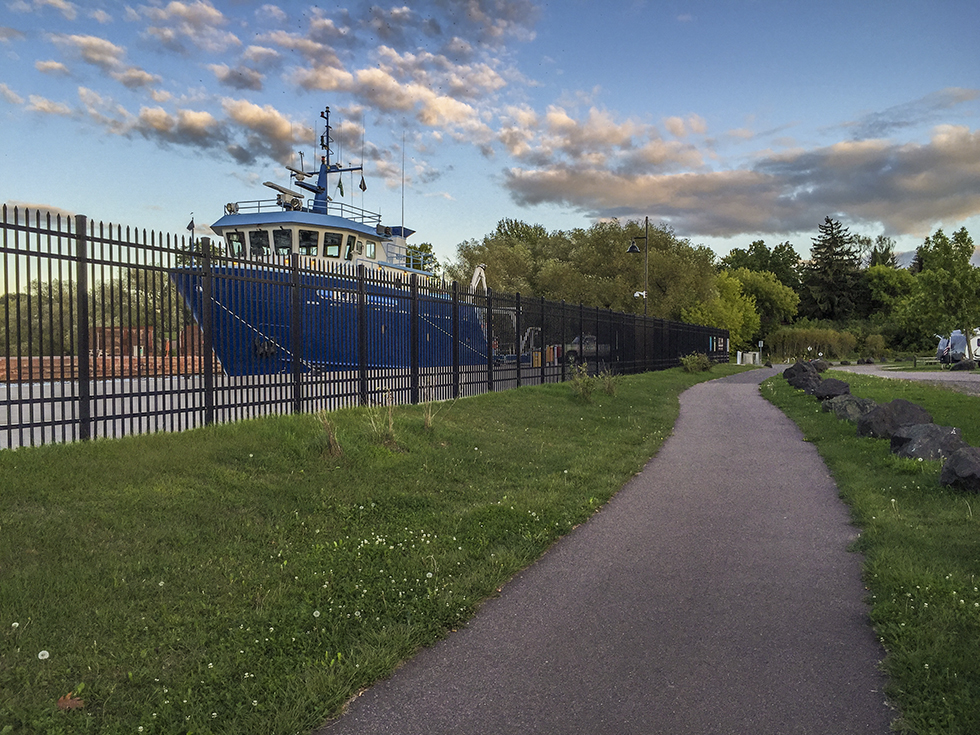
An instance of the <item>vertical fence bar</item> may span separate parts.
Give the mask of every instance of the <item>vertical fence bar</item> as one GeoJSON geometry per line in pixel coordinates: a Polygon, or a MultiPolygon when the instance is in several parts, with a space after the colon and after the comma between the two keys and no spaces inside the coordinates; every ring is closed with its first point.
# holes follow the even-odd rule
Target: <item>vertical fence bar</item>
{"type": "Polygon", "coordinates": [[[76,289],[78,321],[77,326],[78,393],[79,405],[79,437],[82,441],[91,439],[91,383],[89,358],[91,353],[89,333],[88,272],[87,219],[86,215],[75,215],[76,264],[76,289]]]}
{"type": "Polygon", "coordinates": [[[289,322],[290,336],[290,349],[292,353],[292,412],[301,414],[303,407],[302,373],[303,365],[303,325],[302,320],[303,312],[302,305],[305,300],[301,286],[299,256],[299,252],[291,252],[290,257],[290,318],[289,322]]]}
{"type": "Polygon", "coordinates": [[[453,281],[451,285],[452,301],[452,340],[453,344],[452,359],[453,380],[452,389],[452,398],[455,399],[459,397],[460,393],[460,317],[459,312],[460,308],[459,289],[457,281],[453,281]]]}
{"type": "Polygon", "coordinates": [[[358,381],[358,395],[359,405],[364,406],[368,405],[367,343],[367,318],[365,280],[366,276],[366,270],[364,266],[359,264],[357,268],[357,311],[356,315],[357,333],[356,338],[358,381]]]}
{"type": "MultiPolygon", "coordinates": [[[[201,240],[202,264],[202,305],[201,309],[202,321],[203,344],[201,349],[202,353],[204,397],[204,425],[213,425],[215,418],[215,402],[213,336],[213,282],[211,245],[210,238],[204,236],[201,240]]],[[[193,239],[190,245],[193,251],[193,239]]]]}
{"type": "Polygon", "coordinates": [[[413,406],[419,403],[420,370],[420,330],[419,287],[417,274],[412,273],[410,277],[410,402],[413,406]]]}
{"type": "Polygon", "coordinates": [[[515,295],[515,342],[516,364],[516,383],[517,387],[522,387],[522,359],[523,355],[522,324],[522,314],[521,297],[519,291],[515,295]]]}
{"type": "Polygon", "coordinates": [[[492,296],[492,289],[486,288],[486,302],[487,306],[486,311],[487,317],[487,392],[493,392],[494,388],[493,362],[494,358],[494,338],[493,319],[492,296]]]}
{"type": "Polygon", "coordinates": [[[565,353],[566,347],[566,324],[567,306],[565,300],[563,299],[560,306],[560,338],[561,342],[560,350],[557,356],[560,364],[560,381],[565,382],[567,378],[566,369],[567,358],[565,353]]]}

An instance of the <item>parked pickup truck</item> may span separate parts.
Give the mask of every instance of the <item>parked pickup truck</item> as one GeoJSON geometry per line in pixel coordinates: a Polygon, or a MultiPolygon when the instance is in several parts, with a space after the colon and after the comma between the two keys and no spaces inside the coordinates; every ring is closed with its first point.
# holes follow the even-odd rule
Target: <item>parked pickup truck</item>
{"type": "Polygon", "coordinates": [[[573,341],[565,346],[565,358],[568,364],[574,364],[582,360],[593,360],[603,358],[608,358],[611,352],[610,345],[598,343],[596,337],[592,335],[585,335],[582,339],[584,343],[580,344],[580,338],[576,337],[573,341]]]}

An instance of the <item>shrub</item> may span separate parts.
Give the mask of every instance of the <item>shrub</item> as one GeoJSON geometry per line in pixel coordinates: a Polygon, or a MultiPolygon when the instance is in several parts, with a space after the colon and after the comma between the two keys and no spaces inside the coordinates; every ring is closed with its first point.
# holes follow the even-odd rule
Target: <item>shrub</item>
{"type": "Polygon", "coordinates": [[[591,402],[592,394],[597,386],[598,380],[597,378],[589,374],[587,365],[584,363],[580,363],[573,368],[569,381],[573,394],[585,402],[591,402]]]}
{"type": "Polygon", "coordinates": [[[615,396],[616,394],[618,378],[611,370],[607,369],[601,372],[598,377],[602,384],[603,389],[605,393],[611,396],[615,396]]]}
{"type": "Polygon", "coordinates": [[[772,353],[783,359],[788,357],[809,358],[822,352],[827,357],[840,358],[853,352],[857,344],[857,338],[853,334],[830,329],[809,327],[801,328],[784,327],[770,334],[768,340],[772,353]]]}
{"type": "Polygon", "coordinates": [[[692,353],[680,358],[681,363],[685,371],[691,373],[704,372],[710,370],[712,366],[712,362],[705,353],[692,353]]]}
{"type": "Polygon", "coordinates": [[[879,334],[872,334],[867,336],[865,340],[864,351],[866,354],[878,359],[882,357],[885,351],[885,341],[883,336],[879,334]]]}

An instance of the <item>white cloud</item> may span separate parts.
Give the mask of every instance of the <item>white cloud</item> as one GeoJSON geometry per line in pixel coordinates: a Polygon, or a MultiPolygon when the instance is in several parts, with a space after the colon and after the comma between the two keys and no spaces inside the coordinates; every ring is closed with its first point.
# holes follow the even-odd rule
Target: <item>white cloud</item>
{"type": "MultiPolygon", "coordinates": [[[[750,233],[782,233],[810,230],[828,214],[861,223],[880,225],[893,234],[925,235],[940,222],[955,222],[980,214],[980,133],[961,126],[939,126],[927,144],[893,144],[886,141],[846,141],[813,150],[797,150],[768,155],[747,168],[723,171],[697,171],[692,164],[684,172],[669,174],[607,166],[570,165],[555,157],[533,168],[515,167],[506,172],[507,186],[516,202],[523,204],[553,203],[574,207],[593,216],[640,216],[647,214],[694,235],[722,237],[750,233]]],[[[678,157],[699,155],[694,149],[656,151],[657,141],[648,142],[655,164],[660,157],[678,161],[678,157]]]]}
{"type": "Polygon", "coordinates": [[[14,28],[4,26],[0,26],[0,42],[6,43],[14,41],[24,40],[26,37],[24,33],[14,28]]]}
{"type": "Polygon", "coordinates": [[[275,50],[264,46],[251,45],[246,48],[242,55],[243,60],[247,61],[260,68],[268,68],[278,63],[282,56],[275,50]]]}
{"type": "Polygon", "coordinates": [[[71,116],[74,112],[69,106],[62,103],[57,103],[40,96],[30,94],[27,109],[34,112],[63,116],[71,116]]]}
{"type": "Polygon", "coordinates": [[[158,75],[152,74],[140,68],[131,66],[122,71],[109,73],[111,77],[128,88],[135,89],[160,83],[163,79],[158,75]]]}
{"type": "Polygon", "coordinates": [[[265,4],[255,11],[257,17],[263,20],[267,18],[279,22],[284,22],[287,18],[286,13],[278,6],[270,4],[265,4]]]}
{"type": "Polygon", "coordinates": [[[10,88],[6,83],[0,83],[0,96],[10,104],[20,105],[24,103],[24,99],[10,88]]]}
{"type": "Polygon", "coordinates": [[[248,89],[257,91],[262,89],[263,74],[243,66],[232,68],[224,64],[212,64],[208,68],[220,83],[226,86],[238,89],[248,89]]]}
{"type": "Polygon", "coordinates": [[[35,62],[35,68],[42,73],[56,75],[62,75],[66,76],[70,73],[66,65],[60,62],[52,60],[43,61],[39,60],[35,62]]]}
{"type": "Polygon", "coordinates": [[[56,10],[62,14],[67,20],[75,20],[77,16],[77,7],[72,3],[65,0],[33,0],[33,5],[35,9],[51,8],[56,10]]]}
{"type": "Polygon", "coordinates": [[[211,3],[200,0],[190,3],[173,0],[163,7],[140,7],[141,14],[155,24],[147,28],[146,32],[157,39],[166,47],[181,53],[186,53],[185,42],[210,53],[217,53],[242,44],[233,33],[220,29],[227,24],[227,20],[221,11],[215,8],[211,3]]]}
{"type": "Polygon", "coordinates": [[[50,38],[54,44],[67,48],[69,52],[77,54],[86,62],[107,71],[118,68],[125,53],[125,49],[103,38],[89,35],[78,35],[54,34],[50,38]]]}

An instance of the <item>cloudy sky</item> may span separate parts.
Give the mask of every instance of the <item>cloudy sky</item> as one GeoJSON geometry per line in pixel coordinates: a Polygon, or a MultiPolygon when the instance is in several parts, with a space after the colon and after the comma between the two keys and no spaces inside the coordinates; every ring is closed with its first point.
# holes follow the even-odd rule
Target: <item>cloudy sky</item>
{"type": "Polygon", "coordinates": [[[804,256],[825,215],[838,218],[854,232],[891,235],[908,250],[937,228],[967,227],[980,243],[980,4],[973,0],[592,0],[427,0],[402,4],[218,1],[0,0],[0,201],[72,212],[140,228],[183,234],[191,214],[199,225],[214,222],[227,201],[270,198],[261,181],[289,184],[284,165],[312,159],[320,109],[330,105],[337,154],[342,162],[364,162],[368,191],[346,185],[346,201],[383,212],[385,224],[404,224],[418,231],[413,240],[433,243],[441,259],[453,257],[458,243],[487,234],[505,217],[568,231],[608,217],[668,222],[678,234],[723,253],[761,238],[771,245],[789,239],[804,256]]]}

